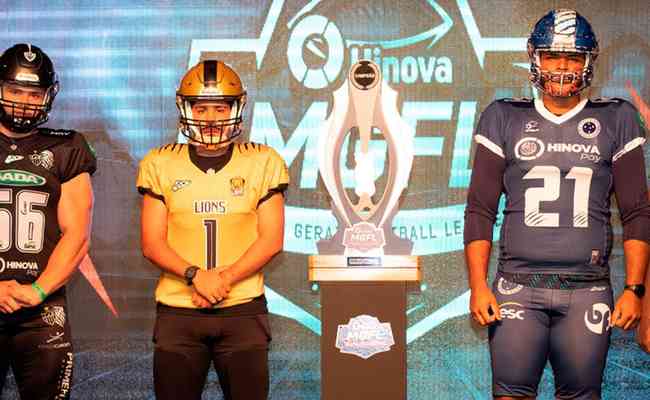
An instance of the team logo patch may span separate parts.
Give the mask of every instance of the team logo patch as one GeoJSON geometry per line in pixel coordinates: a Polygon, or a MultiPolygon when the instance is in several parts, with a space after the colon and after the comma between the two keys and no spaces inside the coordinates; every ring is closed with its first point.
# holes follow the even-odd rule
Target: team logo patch
{"type": "Polygon", "coordinates": [[[350,319],[348,324],[338,325],[336,341],[335,345],[342,353],[355,355],[363,359],[367,359],[376,354],[389,351],[391,346],[395,344],[391,326],[391,323],[382,323],[375,317],[368,315],[360,315],[350,319]]]}
{"type": "Polygon", "coordinates": [[[188,186],[191,182],[191,180],[176,180],[173,186],[172,187],[172,191],[175,192],[176,192],[188,186]]]}
{"type": "Polygon", "coordinates": [[[597,303],[592,306],[591,313],[589,310],[585,311],[584,319],[585,325],[588,330],[596,334],[601,335],[606,332],[611,328],[610,325],[611,312],[610,308],[607,304],[603,303],[597,303]]]}
{"type": "Polygon", "coordinates": [[[513,295],[520,292],[523,288],[523,285],[510,282],[502,278],[499,278],[497,286],[498,292],[504,295],[513,295]]]}
{"type": "Polygon", "coordinates": [[[46,323],[51,326],[58,326],[62,328],[64,327],[66,319],[65,309],[61,306],[45,306],[41,314],[42,320],[46,323]]]}
{"type": "Polygon", "coordinates": [[[39,153],[35,153],[29,156],[30,161],[35,165],[43,168],[49,170],[53,167],[54,163],[54,155],[50,150],[45,150],[39,153]]]}
{"type": "Polygon", "coordinates": [[[8,164],[24,159],[24,156],[20,155],[8,155],[3,163],[8,164]]]}
{"type": "Polygon", "coordinates": [[[525,133],[532,133],[539,132],[539,122],[534,120],[531,120],[525,124],[525,133]]]}
{"type": "Polygon", "coordinates": [[[514,151],[517,158],[526,161],[533,160],[539,157],[543,154],[545,149],[544,144],[541,140],[533,137],[524,137],[518,141],[515,145],[514,151]]]}
{"type": "Polygon", "coordinates": [[[6,170],[0,171],[0,185],[21,186],[41,186],[46,183],[46,179],[40,176],[27,171],[17,170],[6,170]]]}
{"type": "Polygon", "coordinates": [[[244,196],[245,179],[241,177],[230,178],[230,188],[232,196],[244,196]]]}
{"type": "Polygon", "coordinates": [[[587,118],[580,121],[578,125],[578,134],[582,137],[586,139],[592,139],[598,136],[602,128],[600,123],[597,119],[593,118],[587,118]]]}

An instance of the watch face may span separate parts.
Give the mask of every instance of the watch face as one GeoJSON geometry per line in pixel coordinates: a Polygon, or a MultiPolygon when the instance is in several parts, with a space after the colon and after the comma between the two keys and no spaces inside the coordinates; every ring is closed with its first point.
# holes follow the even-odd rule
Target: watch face
{"type": "Polygon", "coordinates": [[[193,266],[186,268],[184,275],[189,285],[192,281],[195,276],[198,269],[197,267],[193,266]]]}
{"type": "Polygon", "coordinates": [[[635,295],[636,293],[639,297],[643,297],[645,293],[645,286],[643,285],[637,285],[635,289],[635,295]]]}
{"type": "Polygon", "coordinates": [[[625,288],[632,291],[636,296],[640,298],[644,296],[645,292],[645,286],[643,285],[627,285],[625,288]]]}

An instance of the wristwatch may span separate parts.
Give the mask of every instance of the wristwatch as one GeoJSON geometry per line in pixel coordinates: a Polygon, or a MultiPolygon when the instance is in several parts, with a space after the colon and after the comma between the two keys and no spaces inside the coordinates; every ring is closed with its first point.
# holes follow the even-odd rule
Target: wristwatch
{"type": "Polygon", "coordinates": [[[642,284],[632,284],[630,285],[625,285],[624,290],[629,290],[633,292],[638,298],[643,298],[645,291],[646,290],[644,285],[642,284]]]}
{"type": "Polygon", "coordinates": [[[192,265],[187,268],[184,273],[184,277],[188,286],[191,286],[195,277],[197,272],[200,268],[196,266],[192,265]]]}

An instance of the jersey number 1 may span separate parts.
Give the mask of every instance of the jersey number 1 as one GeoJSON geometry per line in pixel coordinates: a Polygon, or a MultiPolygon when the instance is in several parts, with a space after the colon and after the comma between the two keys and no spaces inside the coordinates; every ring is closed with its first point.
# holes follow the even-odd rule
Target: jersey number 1
{"type": "MultiPolygon", "coordinates": [[[[542,187],[535,187],[527,189],[525,193],[525,215],[524,219],[526,226],[537,227],[559,227],[559,213],[540,213],[540,202],[544,201],[548,202],[557,200],[560,196],[561,172],[559,168],[554,166],[534,166],[522,179],[542,179],[544,183],[542,187]]],[[[566,176],[566,179],[570,179],[575,180],[575,187],[573,199],[573,226],[577,228],[588,228],[588,211],[590,186],[593,172],[590,168],[582,167],[573,167],[566,176]]]]}
{"type": "Polygon", "coordinates": [[[216,268],[217,264],[218,256],[218,248],[217,244],[218,234],[218,225],[216,220],[212,219],[204,219],[203,222],[205,230],[206,236],[206,263],[207,269],[211,269],[216,268]]]}

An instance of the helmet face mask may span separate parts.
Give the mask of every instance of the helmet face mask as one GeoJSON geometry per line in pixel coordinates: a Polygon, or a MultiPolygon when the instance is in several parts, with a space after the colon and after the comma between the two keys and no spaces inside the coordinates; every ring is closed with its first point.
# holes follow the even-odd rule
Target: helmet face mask
{"type": "Polygon", "coordinates": [[[593,70],[589,70],[590,66],[589,55],[583,52],[566,52],[538,51],[535,56],[538,60],[540,78],[539,83],[543,88],[543,92],[555,97],[566,97],[575,96],[588,86],[588,81],[586,84],[586,77],[593,74],[593,70]]]}
{"type": "Polygon", "coordinates": [[[598,54],[598,44],[594,33],[588,21],[583,17],[573,10],[552,10],[537,22],[532,32],[527,45],[529,58],[531,63],[530,74],[530,81],[542,92],[554,97],[565,97],[576,96],[583,90],[590,86],[593,76],[594,64],[598,54]],[[542,58],[544,53],[554,54],[559,56],[563,55],[571,60],[576,58],[576,54],[584,57],[584,62],[579,69],[560,69],[554,70],[544,69],[542,58]]]}
{"type": "Polygon", "coordinates": [[[48,120],[54,98],[58,92],[59,86],[54,67],[49,57],[37,47],[29,44],[18,44],[6,50],[0,57],[0,123],[15,133],[28,133],[48,120]]]}
{"type": "Polygon", "coordinates": [[[220,146],[231,142],[242,133],[243,112],[246,102],[246,93],[237,74],[230,67],[223,63],[215,60],[206,60],[200,62],[189,70],[182,79],[176,97],[176,103],[180,113],[179,126],[181,133],[188,138],[191,143],[209,146],[220,146]],[[218,111],[211,114],[217,118],[206,118],[206,116],[197,114],[197,107],[211,107],[218,111]]]}
{"type": "Polygon", "coordinates": [[[26,92],[30,93],[33,89],[28,86],[24,86],[13,83],[3,82],[0,85],[0,105],[3,115],[2,122],[6,125],[13,131],[17,133],[25,133],[29,132],[39,125],[47,121],[52,105],[52,100],[56,93],[58,86],[36,92],[39,95],[26,95],[35,100],[35,97],[40,97],[38,101],[21,101],[12,93],[21,92],[26,92]]]}

